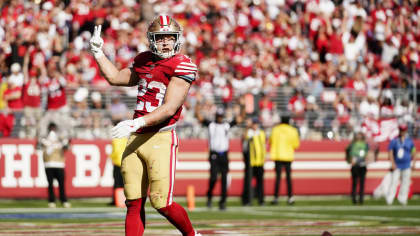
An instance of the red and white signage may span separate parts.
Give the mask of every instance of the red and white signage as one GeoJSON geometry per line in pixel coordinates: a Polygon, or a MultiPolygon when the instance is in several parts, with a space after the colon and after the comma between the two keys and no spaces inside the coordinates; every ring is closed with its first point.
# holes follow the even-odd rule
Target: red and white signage
{"type": "MultiPolygon", "coordinates": [[[[293,174],[294,193],[303,195],[318,194],[349,194],[351,185],[350,174],[350,166],[345,162],[344,150],[348,142],[323,141],[319,142],[303,141],[296,154],[296,158],[292,165],[293,174]]],[[[35,141],[31,140],[11,139],[0,139],[0,198],[47,198],[47,183],[42,158],[42,152],[35,149],[35,141]]],[[[112,193],[113,180],[112,169],[112,162],[108,156],[111,151],[110,141],[106,140],[87,141],[79,140],[72,140],[71,148],[66,152],[66,190],[68,197],[110,197],[112,193]]],[[[197,196],[204,196],[207,191],[209,175],[207,140],[181,140],[180,143],[174,192],[175,196],[185,196],[188,185],[193,185],[197,196]]],[[[230,163],[229,182],[229,196],[239,196],[242,192],[243,180],[243,163],[241,149],[239,140],[232,140],[229,156],[230,163]]],[[[386,152],[386,143],[382,143],[380,156],[378,161],[368,166],[366,193],[371,193],[379,183],[390,167],[386,152]]],[[[267,195],[272,195],[274,188],[274,163],[267,157],[264,176],[265,182],[264,188],[267,195]]],[[[414,193],[420,193],[420,171],[413,171],[412,176],[414,193]]],[[[284,179],[281,184],[281,194],[287,192],[284,179]]],[[[220,183],[216,184],[215,195],[220,193],[220,183]]],[[[415,141],[416,146],[419,147],[420,141],[415,141]]],[[[420,169],[420,162],[416,169],[420,169]]]]}

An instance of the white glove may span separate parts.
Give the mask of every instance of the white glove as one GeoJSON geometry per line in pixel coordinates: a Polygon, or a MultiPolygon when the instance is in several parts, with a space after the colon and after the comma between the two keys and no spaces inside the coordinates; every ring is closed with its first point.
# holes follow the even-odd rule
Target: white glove
{"type": "Polygon", "coordinates": [[[140,128],[144,127],[146,125],[145,121],[143,117],[142,117],[131,120],[127,120],[119,122],[116,126],[111,129],[111,134],[112,138],[117,138],[128,137],[131,133],[136,131],[140,128]]]}
{"type": "Polygon", "coordinates": [[[101,25],[94,27],[94,31],[93,35],[90,40],[90,49],[95,58],[97,59],[103,56],[104,54],[102,50],[102,45],[103,47],[104,42],[100,35],[101,35],[101,25]]]}

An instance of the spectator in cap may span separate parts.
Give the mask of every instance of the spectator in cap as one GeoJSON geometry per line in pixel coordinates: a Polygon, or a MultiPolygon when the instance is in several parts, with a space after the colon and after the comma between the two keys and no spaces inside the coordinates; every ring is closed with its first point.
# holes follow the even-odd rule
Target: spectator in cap
{"type": "Polygon", "coordinates": [[[411,181],[411,171],[415,169],[416,148],[412,139],[407,132],[407,124],[401,123],[399,126],[399,135],[390,141],[388,148],[388,157],[391,162],[392,177],[390,187],[386,197],[386,201],[388,205],[392,204],[395,197],[399,180],[400,182],[400,188],[397,200],[403,205],[407,204],[411,181]]]}
{"type": "Polygon", "coordinates": [[[21,65],[18,63],[16,62],[12,64],[10,68],[11,74],[8,79],[8,82],[9,80],[11,84],[12,83],[17,87],[22,87],[24,82],[24,76],[22,72],[21,71],[21,65]]]}
{"type": "Polygon", "coordinates": [[[210,154],[209,158],[210,166],[210,173],[209,186],[207,194],[207,205],[210,209],[212,206],[212,200],[214,187],[217,181],[218,174],[221,173],[221,188],[222,188],[220,201],[219,204],[219,210],[226,210],[227,186],[227,176],[229,169],[228,150],[229,152],[229,132],[230,128],[238,123],[242,122],[242,115],[230,122],[224,121],[224,116],[225,110],[219,107],[216,111],[215,120],[211,121],[204,119],[200,111],[200,105],[196,104],[196,117],[204,126],[208,127],[209,141],[209,148],[210,154]]]}
{"type": "Polygon", "coordinates": [[[281,122],[272,129],[271,135],[269,139],[270,147],[270,154],[271,158],[275,163],[275,167],[276,175],[274,197],[272,204],[278,204],[278,198],[280,187],[281,174],[283,167],[286,172],[287,187],[288,197],[287,203],[292,204],[294,203],[292,187],[291,170],[291,165],[294,159],[294,152],[300,146],[299,135],[297,129],[289,124],[290,116],[285,115],[281,117],[281,122]]]}
{"type": "Polygon", "coordinates": [[[91,96],[91,102],[92,100],[91,107],[93,109],[105,109],[105,105],[102,100],[102,96],[100,92],[96,91],[94,91],[93,93],[92,91],[90,98],[91,96]]]}

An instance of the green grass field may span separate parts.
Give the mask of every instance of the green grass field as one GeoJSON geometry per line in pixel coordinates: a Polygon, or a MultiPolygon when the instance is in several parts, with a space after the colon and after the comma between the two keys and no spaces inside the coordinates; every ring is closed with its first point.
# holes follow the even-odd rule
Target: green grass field
{"type": "MultiPolygon", "coordinates": [[[[226,211],[219,211],[217,207],[209,209],[205,206],[205,198],[197,198],[196,207],[193,211],[188,212],[195,228],[204,235],[321,235],[325,230],[334,235],[420,235],[420,196],[414,196],[407,206],[402,206],[397,203],[391,206],[386,205],[384,200],[372,200],[368,195],[364,205],[352,205],[348,196],[328,196],[310,197],[298,196],[294,205],[290,206],[286,204],[284,199],[277,205],[252,206],[246,207],[241,206],[238,198],[233,197],[229,198],[226,211]]],[[[124,235],[124,225],[125,209],[107,206],[109,199],[71,199],[72,208],[61,208],[49,209],[45,200],[0,200],[0,235],[124,235]]],[[[148,202],[146,209],[147,219],[145,235],[179,235],[181,234],[153,209],[148,202]]],[[[185,198],[174,199],[182,205],[186,206],[185,198]]],[[[217,198],[212,205],[217,206],[217,198]]],[[[268,203],[272,198],[266,197],[268,203]]]]}

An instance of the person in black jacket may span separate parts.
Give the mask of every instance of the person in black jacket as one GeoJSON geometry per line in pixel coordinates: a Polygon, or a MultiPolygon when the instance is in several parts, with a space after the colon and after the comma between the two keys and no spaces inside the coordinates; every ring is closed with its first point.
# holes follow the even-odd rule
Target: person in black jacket
{"type": "Polygon", "coordinates": [[[209,137],[209,151],[210,173],[209,186],[207,194],[207,205],[210,209],[212,206],[212,200],[214,187],[217,181],[218,174],[220,173],[221,177],[221,197],[219,203],[219,210],[226,210],[227,186],[227,177],[229,169],[228,153],[229,149],[229,131],[231,127],[235,125],[242,120],[241,116],[234,120],[230,122],[224,121],[224,116],[225,110],[221,108],[217,109],[216,112],[215,121],[210,121],[203,118],[199,111],[199,106],[197,106],[196,111],[196,115],[198,119],[203,125],[208,127],[209,137]]]}

